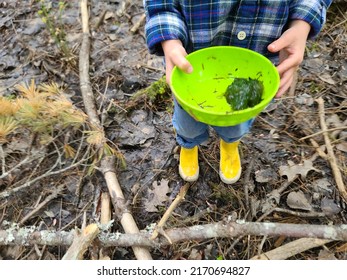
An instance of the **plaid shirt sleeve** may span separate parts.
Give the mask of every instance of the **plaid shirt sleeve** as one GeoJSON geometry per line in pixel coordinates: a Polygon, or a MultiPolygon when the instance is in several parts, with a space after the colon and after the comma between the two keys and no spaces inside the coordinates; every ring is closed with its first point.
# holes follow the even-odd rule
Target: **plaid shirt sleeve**
{"type": "Polygon", "coordinates": [[[173,39],[177,39],[181,40],[184,46],[186,47],[188,43],[188,34],[187,29],[184,18],[181,13],[179,4],[179,0],[166,0],[162,1],[152,0],[143,0],[144,4],[146,16],[146,22],[145,31],[147,43],[150,53],[159,55],[163,55],[163,51],[160,43],[163,41],[173,39]]]}
{"type": "Polygon", "coordinates": [[[311,38],[316,36],[321,30],[326,20],[326,11],[332,2],[331,0],[323,0],[319,1],[313,0],[294,0],[296,1],[291,1],[289,19],[290,20],[300,19],[305,21],[311,25],[311,29],[310,36],[311,38]]]}

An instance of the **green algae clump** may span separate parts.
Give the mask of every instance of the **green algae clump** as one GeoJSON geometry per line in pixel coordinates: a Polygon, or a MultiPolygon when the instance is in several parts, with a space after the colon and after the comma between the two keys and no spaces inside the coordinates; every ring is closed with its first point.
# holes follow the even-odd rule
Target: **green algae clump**
{"type": "Polygon", "coordinates": [[[225,93],[226,100],[230,105],[233,110],[241,110],[251,108],[260,103],[262,99],[263,89],[263,83],[255,79],[247,78],[249,79],[243,78],[235,78],[232,84],[229,85],[225,93]]]}

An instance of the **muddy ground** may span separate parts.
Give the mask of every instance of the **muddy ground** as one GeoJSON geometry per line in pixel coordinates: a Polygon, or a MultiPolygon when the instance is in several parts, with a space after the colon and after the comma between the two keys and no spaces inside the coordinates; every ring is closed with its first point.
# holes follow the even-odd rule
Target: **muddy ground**
{"type": "MultiPolygon", "coordinates": [[[[347,132],[346,128],[347,100],[347,5],[342,3],[332,7],[328,14],[328,22],[318,38],[308,43],[305,60],[299,70],[295,90],[276,102],[258,117],[250,134],[242,139],[241,148],[243,172],[241,179],[233,186],[224,185],[218,177],[218,142],[212,130],[210,140],[200,147],[200,178],[190,188],[185,199],[170,218],[166,227],[181,227],[220,221],[232,215],[240,219],[301,224],[341,225],[347,223],[347,206],[338,189],[329,161],[318,155],[311,139],[320,146],[325,146],[316,98],[323,97],[325,110],[325,122],[330,130],[329,135],[344,185],[347,185],[347,132]],[[274,191],[282,187],[283,191],[273,197],[274,191]]],[[[146,97],[132,98],[164,75],[162,59],[148,54],[143,34],[143,24],[134,32],[129,31],[141,20],[143,12],[142,1],[133,1],[122,11],[122,1],[105,1],[91,1],[90,20],[92,45],[90,75],[99,110],[109,140],[113,142],[124,159],[117,162],[117,176],[124,193],[131,205],[134,217],[140,230],[157,223],[184,183],[177,173],[178,152],[171,123],[172,104],[169,93],[165,93],[152,98],[146,97]]],[[[99,221],[99,195],[107,190],[102,174],[98,171],[90,172],[85,164],[33,180],[49,171],[62,170],[67,162],[60,163],[52,170],[56,157],[50,156],[51,148],[27,139],[28,135],[19,133],[11,137],[11,141],[1,144],[0,195],[15,188],[25,186],[17,192],[0,198],[0,225],[5,230],[7,222],[19,223],[23,226],[36,226],[41,229],[68,230],[82,227],[83,213],[87,213],[87,223],[99,221]],[[37,212],[31,212],[59,185],[66,187],[37,212]],[[35,155],[35,151],[43,153],[28,163],[23,163],[19,168],[11,169],[29,155],[35,155]],[[3,174],[10,170],[10,175],[3,174]]],[[[62,28],[66,33],[68,55],[55,41],[37,12],[41,9],[40,1],[20,1],[8,0],[0,2],[0,96],[18,95],[15,85],[28,82],[34,79],[36,84],[55,81],[78,108],[84,110],[79,85],[78,57],[81,41],[81,25],[78,1],[73,1],[63,8],[61,21],[55,21],[55,27],[62,28]]],[[[234,240],[224,238],[177,244],[152,251],[154,259],[248,259],[261,252],[268,251],[294,240],[286,237],[248,236],[234,240]]],[[[54,247],[46,246],[0,246],[0,259],[61,259],[68,248],[62,246],[54,247]]],[[[295,255],[291,259],[347,259],[345,243],[336,241],[295,255]]],[[[108,253],[111,259],[134,259],[130,248],[112,248],[108,253]]],[[[57,16],[58,1],[47,1],[45,7],[57,16]]],[[[122,232],[121,225],[116,220],[110,230],[122,232]]],[[[87,251],[86,258],[91,258],[87,251]]]]}

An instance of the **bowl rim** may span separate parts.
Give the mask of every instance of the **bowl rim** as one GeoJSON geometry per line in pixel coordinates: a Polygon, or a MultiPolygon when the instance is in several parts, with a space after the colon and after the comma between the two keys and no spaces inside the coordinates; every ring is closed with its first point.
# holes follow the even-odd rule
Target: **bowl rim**
{"type": "Polygon", "coordinates": [[[257,52],[250,49],[234,46],[212,46],[206,48],[200,49],[188,54],[186,57],[189,60],[192,56],[196,55],[201,52],[204,52],[217,49],[229,49],[238,50],[242,52],[252,53],[250,54],[257,56],[268,63],[274,71],[276,78],[275,82],[275,86],[277,90],[271,97],[271,95],[256,105],[242,110],[231,110],[227,112],[213,112],[205,110],[198,106],[194,104],[189,103],[184,100],[178,95],[173,87],[172,82],[173,76],[176,71],[182,71],[175,65],[170,76],[170,87],[175,97],[180,104],[182,103],[188,107],[195,108],[193,109],[207,115],[222,116],[228,116],[235,115],[246,114],[251,111],[257,111],[264,108],[275,96],[278,90],[280,82],[280,76],[275,66],[270,59],[263,55],[257,52]]]}

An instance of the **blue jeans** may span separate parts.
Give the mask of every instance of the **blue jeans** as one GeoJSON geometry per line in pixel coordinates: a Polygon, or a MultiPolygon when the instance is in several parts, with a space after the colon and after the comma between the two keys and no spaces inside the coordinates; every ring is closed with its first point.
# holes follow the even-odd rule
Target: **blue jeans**
{"type": "MultiPolygon", "coordinates": [[[[179,105],[174,98],[174,110],[172,122],[176,132],[176,140],[179,145],[185,148],[189,149],[200,144],[208,139],[209,136],[208,131],[208,125],[204,123],[197,121],[193,118],[179,105]]],[[[220,127],[218,126],[211,126],[216,132],[221,139],[228,143],[234,142],[239,140],[247,133],[248,133],[255,119],[252,119],[245,122],[235,126],[220,127]]]]}

